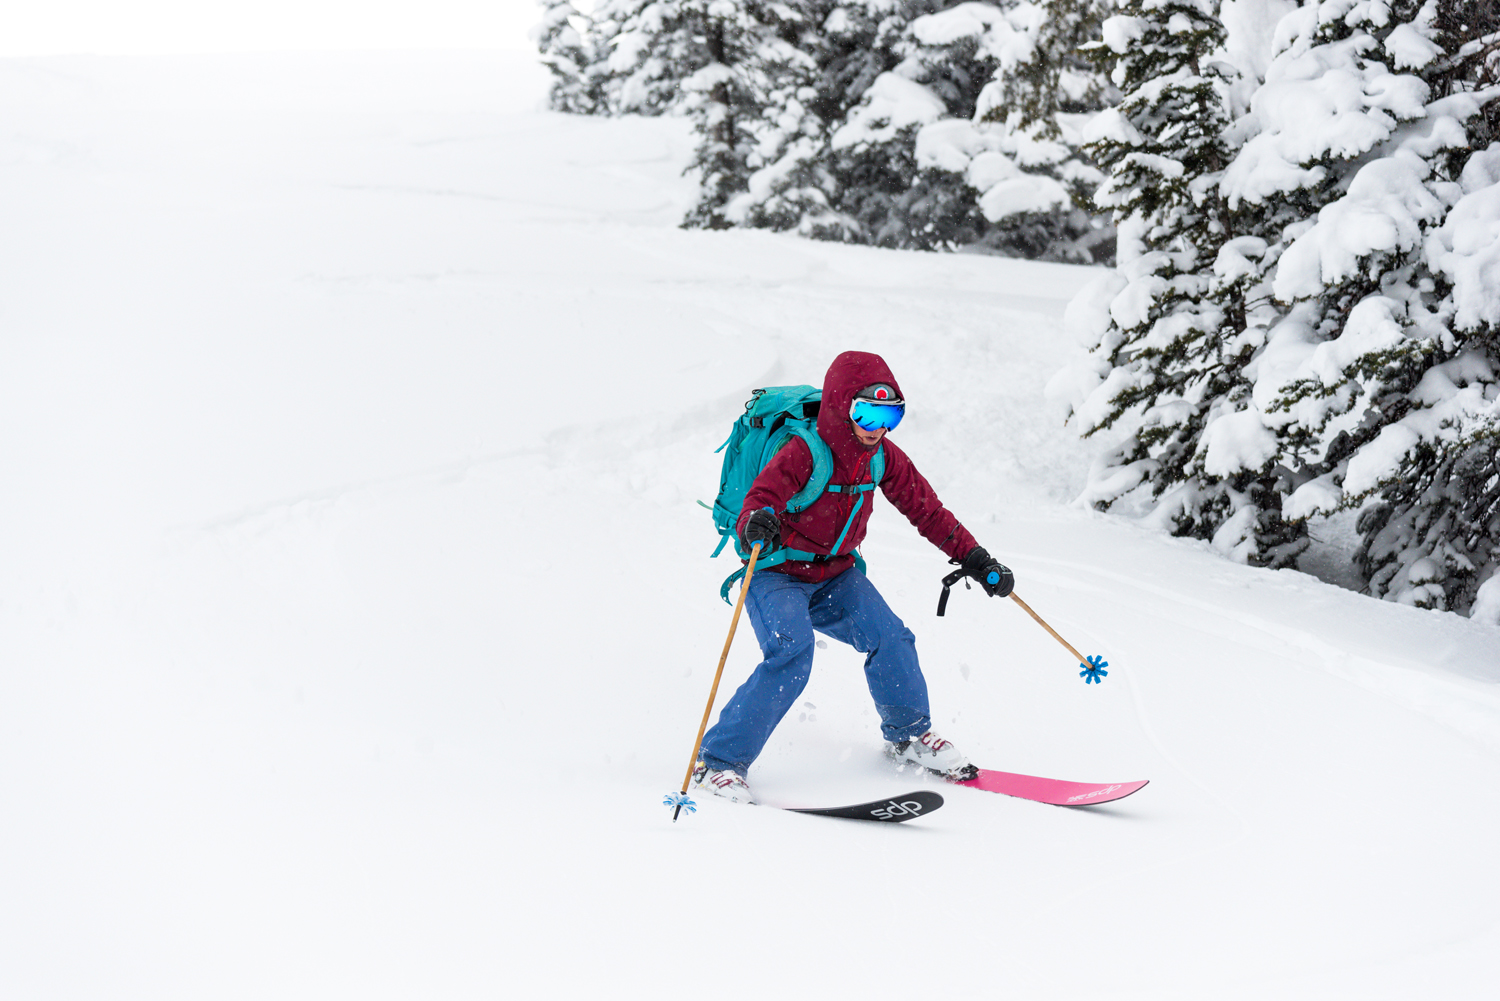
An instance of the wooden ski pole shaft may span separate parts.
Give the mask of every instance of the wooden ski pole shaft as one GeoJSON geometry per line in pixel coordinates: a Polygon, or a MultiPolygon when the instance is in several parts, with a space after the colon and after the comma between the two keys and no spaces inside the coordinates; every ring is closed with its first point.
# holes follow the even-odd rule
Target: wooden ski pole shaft
{"type": "MultiPolygon", "coordinates": [[[[716,672],[681,790],[683,797],[687,793],[720,681],[760,551],[761,543],[757,542],[753,545],[739,595],[734,610],[730,626],[716,672]]],[[[680,801],[673,813],[674,823],[680,813],[681,807],[680,801]]]]}
{"type": "Polygon", "coordinates": [[[1009,596],[1053,637],[1069,651],[1082,664],[1088,664],[1087,660],[1020,598],[1016,593],[1012,592],[1009,596]]]}

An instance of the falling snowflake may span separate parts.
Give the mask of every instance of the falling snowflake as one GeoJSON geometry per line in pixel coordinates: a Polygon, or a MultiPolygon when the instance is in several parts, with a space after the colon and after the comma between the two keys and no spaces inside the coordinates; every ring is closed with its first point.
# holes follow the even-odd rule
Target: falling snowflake
{"type": "Polygon", "coordinates": [[[1099,655],[1089,655],[1086,659],[1086,663],[1080,664],[1081,670],[1080,675],[1087,683],[1102,683],[1103,678],[1109,673],[1104,669],[1109,663],[1099,655]]]}

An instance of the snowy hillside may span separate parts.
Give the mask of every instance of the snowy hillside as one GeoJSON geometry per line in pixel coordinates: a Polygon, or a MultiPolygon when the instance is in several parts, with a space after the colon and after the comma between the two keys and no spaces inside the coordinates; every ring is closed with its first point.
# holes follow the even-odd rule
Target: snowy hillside
{"type": "MultiPolygon", "coordinates": [[[[0,893],[0,996],[20,999],[762,997],[1485,999],[1500,938],[1500,629],[1372,600],[1295,573],[1252,569],[1119,520],[1072,507],[1090,460],[1042,392],[1069,352],[1060,317],[1091,269],[820,244],[759,232],[682,232],[687,135],[680,120],[578,119],[536,110],[546,81],[517,55],[394,55],[0,61],[0,893]],[[1112,806],[1070,811],[942,785],[944,809],[905,826],[864,825],[710,802],[674,825],[660,799],[679,784],[728,621],[709,515],[721,441],[753,386],[819,380],[832,356],[851,347],[882,353],[912,402],[897,439],[979,541],[1016,570],[1018,592],[1078,647],[1111,661],[1107,683],[1085,687],[1068,655],[1011,604],[959,589],[941,621],[932,615],[946,562],[881,500],[866,549],[872,577],[917,636],[940,730],[983,766],[1086,781],[1151,779],[1145,791],[1112,806]]],[[[821,649],[810,686],[749,776],[763,799],[778,806],[847,804],[925,783],[886,765],[857,653],[821,649]]],[[[724,681],[737,686],[758,658],[742,627],[724,681]]]]}

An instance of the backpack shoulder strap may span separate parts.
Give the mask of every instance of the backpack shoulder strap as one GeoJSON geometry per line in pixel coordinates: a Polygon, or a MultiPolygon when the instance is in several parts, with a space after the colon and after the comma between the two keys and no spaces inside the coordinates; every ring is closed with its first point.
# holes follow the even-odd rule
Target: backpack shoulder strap
{"type": "Polygon", "coordinates": [[[812,427],[802,423],[788,422],[787,429],[806,444],[812,456],[813,470],[806,484],[787,502],[786,511],[796,513],[805,509],[827,489],[832,473],[833,462],[831,450],[812,427]]]}
{"type": "MultiPolygon", "coordinates": [[[[813,457],[814,469],[808,483],[788,502],[786,510],[794,513],[803,509],[825,491],[836,493],[847,492],[857,494],[856,502],[843,529],[831,550],[831,555],[837,555],[847,534],[864,502],[864,494],[874,490],[883,478],[885,467],[885,456],[883,444],[878,448],[869,465],[871,483],[854,486],[829,485],[832,467],[831,450],[812,428],[788,421],[787,430],[807,443],[813,457]]],[[[758,561],[758,569],[768,568],[790,560],[810,561],[820,558],[819,554],[779,548],[758,561]]],[[[726,603],[730,603],[728,594],[735,581],[744,577],[746,567],[741,567],[722,582],[720,596],[726,603]]],[[[865,561],[855,550],[852,554],[860,572],[865,573],[865,561]]]]}

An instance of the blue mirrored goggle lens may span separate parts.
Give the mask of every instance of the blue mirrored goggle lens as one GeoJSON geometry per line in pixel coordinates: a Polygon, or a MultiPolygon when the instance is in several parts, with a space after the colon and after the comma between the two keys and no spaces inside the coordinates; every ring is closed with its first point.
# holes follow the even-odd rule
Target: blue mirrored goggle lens
{"type": "Polygon", "coordinates": [[[904,404],[888,404],[865,399],[856,399],[851,406],[851,417],[856,424],[863,429],[872,432],[880,429],[893,430],[900,422],[904,414],[904,404]]]}

